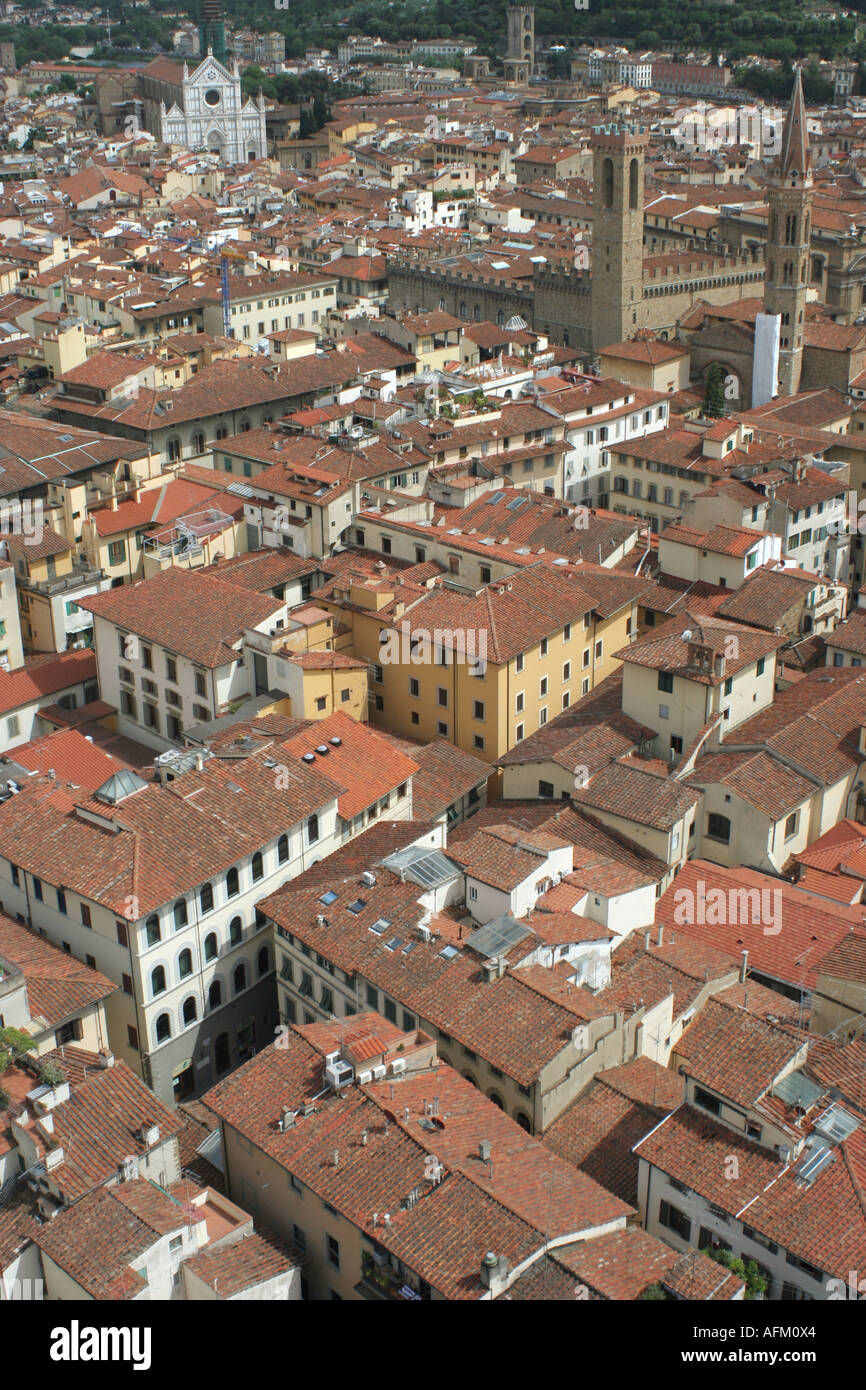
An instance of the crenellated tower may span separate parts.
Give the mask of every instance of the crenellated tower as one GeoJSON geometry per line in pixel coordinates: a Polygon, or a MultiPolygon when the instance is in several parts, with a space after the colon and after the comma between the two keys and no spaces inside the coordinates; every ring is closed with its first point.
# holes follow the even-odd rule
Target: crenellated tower
{"type": "Polygon", "coordinates": [[[643,126],[614,124],[595,128],[592,135],[593,172],[592,277],[592,349],[595,354],[605,347],[631,337],[643,324],[644,161],[649,136],[643,126]]]}

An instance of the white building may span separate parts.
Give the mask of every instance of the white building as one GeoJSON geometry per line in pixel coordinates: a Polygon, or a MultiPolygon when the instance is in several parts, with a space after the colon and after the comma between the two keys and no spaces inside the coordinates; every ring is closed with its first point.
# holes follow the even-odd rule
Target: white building
{"type": "Polygon", "coordinates": [[[239,64],[234,59],[231,72],[209,52],[207,56],[191,74],[184,63],[181,105],[175,103],[168,111],[162,102],[160,137],[163,143],[197,149],[203,148],[216,153],[226,164],[244,164],[251,160],[264,158],[267,152],[264,101],[260,95],[257,101],[243,98],[239,64]]]}

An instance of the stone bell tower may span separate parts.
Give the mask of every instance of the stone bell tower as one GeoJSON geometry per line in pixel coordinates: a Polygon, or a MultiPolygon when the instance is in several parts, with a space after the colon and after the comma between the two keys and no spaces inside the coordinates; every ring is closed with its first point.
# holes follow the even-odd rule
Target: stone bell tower
{"type": "Polygon", "coordinates": [[[781,151],[770,175],[767,188],[769,215],[764,296],[764,312],[780,315],[779,344],[779,395],[793,395],[799,390],[802,367],[806,308],[810,270],[811,214],[813,191],[810,156],[801,75],[798,69],[782,136],[781,151]]]}

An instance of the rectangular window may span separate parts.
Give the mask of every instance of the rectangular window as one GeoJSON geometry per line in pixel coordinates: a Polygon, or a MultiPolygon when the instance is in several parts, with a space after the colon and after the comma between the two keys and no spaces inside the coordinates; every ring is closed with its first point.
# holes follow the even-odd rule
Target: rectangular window
{"type": "Polygon", "coordinates": [[[82,903],[80,907],[80,914],[82,923],[86,928],[91,928],[92,924],[90,907],[86,904],[82,903]]]}
{"type": "Polygon", "coordinates": [[[689,1241],[691,1233],[691,1222],[684,1213],[665,1200],[661,1201],[659,1211],[659,1218],[660,1224],[673,1231],[685,1241],[689,1241]]]}
{"type": "Polygon", "coordinates": [[[326,1232],[325,1246],[325,1250],[327,1262],[333,1267],[340,1270],[340,1245],[338,1240],[326,1232]]]}
{"type": "Polygon", "coordinates": [[[658,674],[658,690],[667,693],[672,693],[674,680],[673,673],[671,672],[660,671],[658,674]]]}

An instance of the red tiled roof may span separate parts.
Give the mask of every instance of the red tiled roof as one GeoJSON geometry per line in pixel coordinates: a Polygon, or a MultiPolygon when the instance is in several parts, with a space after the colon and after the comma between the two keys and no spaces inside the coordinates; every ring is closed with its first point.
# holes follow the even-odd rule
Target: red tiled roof
{"type": "Polygon", "coordinates": [[[12,672],[0,671],[0,711],[7,712],[58,693],[73,685],[97,679],[96,655],[91,649],[77,649],[57,654],[40,655],[28,658],[23,666],[12,672]]]}
{"type": "Polygon", "coordinates": [[[81,599],[79,605],[99,617],[209,668],[215,668],[239,660],[239,652],[233,648],[247,627],[259,628],[284,606],[281,600],[257,595],[208,571],[187,571],[171,567],[150,579],[81,599]]]}
{"type": "Polygon", "coordinates": [[[0,956],[21,970],[26,982],[31,1019],[28,1030],[35,1034],[85,1012],[115,992],[117,986],[105,976],[56,947],[4,914],[0,913],[0,956]]]}

